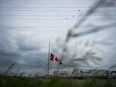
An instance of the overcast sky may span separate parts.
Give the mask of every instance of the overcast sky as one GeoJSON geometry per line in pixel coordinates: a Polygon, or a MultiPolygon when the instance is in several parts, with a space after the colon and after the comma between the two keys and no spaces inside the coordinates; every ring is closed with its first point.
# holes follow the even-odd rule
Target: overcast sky
{"type": "MultiPolygon", "coordinates": [[[[51,39],[51,46],[52,52],[59,56],[55,50],[54,46],[55,47],[57,47],[56,42],[56,41],[59,37],[62,40],[60,41],[65,40],[68,31],[71,27],[75,25],[76,22],[80,20],[87,11],[92,5],[92,4],[96,2],[96,0],[0,0],[0,71],[6,71],[9,65],[10,65],[15,62],[16,64],[15,69],[18,69],[20,66],[20,71],[31,72],[31,73],[35,72],[39,72],[39,70],[44,70],[44,72],[46,72],[45,70],[47,66],[48,48],[49,39],[51,39]]],[[[74,39],[69,41],[69,43],[73,46],[71,46],[73,49],[74,43],[72,44],[73,40],[75,41],[83,41],[84,45],[88,40],[90,43],[94,42],[98,42],[102,41],[108,43],[106,44],[110,44],[110,46],[98,45],[92,48],[92,49],[96,50],[98,47],[101,51],[97,50],[99,57],[100,55],[103,59],[102,61],[99,65],[95,65],[95,64],[91,62],[94,67],[105,68],[105,69],[116,63],[115,57],[116,47],[115,43],[116,41],[115,36],[116,30],[114,28],[103,31],[100,32],[96,34],[88,35],[78,39],[74,38],[74,39]]],[[[115,18],[116,14],[114,11],[116,7],[113,7],[108,10],[100,13],[100,12],[96,13],[96,16],[93,16],[88,19],[87,20],[76,32],[80,32],[88,29],[86,26],[102,25],[107,24],[114,22],[115,22],[115,18]]],[[[88,48],[84,48],[82,44],[78,44],[78,49],[81,49],[82,52],[87,51],[86,49],[90,49],[90,47],[88,48]]],[[[88,66],[80,64],[85,68],[86,67],[88,66]]],[[[66,62],[64,61],[64,63],[68,63],[66,62]]],[[[72,52],[71,49],[70,52],[72,52]]]]}

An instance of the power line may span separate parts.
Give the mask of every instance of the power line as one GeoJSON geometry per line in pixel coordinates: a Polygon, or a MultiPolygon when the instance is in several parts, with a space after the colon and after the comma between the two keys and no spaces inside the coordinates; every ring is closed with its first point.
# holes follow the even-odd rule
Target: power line
{"type": "MultiPolygon", "coordinates": [[[[29,14],[25,14],[25,15],[19,15],[19,14],[17,15],[17,14],[16,15],[13,14],[13,15],[10,14],[10,15],[7,14],[7,15],[0,15],[0,16],[5,17],[5,16],[14,16],[14,17],[18,17],[18,16],[46,16],[46,17],[52,17],[55,16],[58,17],[59,16],[59,17],[65,16],[65,17],[68,16],[71,17],[72,16],[72,17],[79,17],[79,16],[84,16],[84,15],[29,15],[29,14]]],[[[99,16],[102,17],[101,15],[92,15],[91,17],[94,17],[95,16],[95,17],[99,17],[99,16]]],[[[109,16],[107,15],[107,16],[105,16],[105,17],[116,16],[116,15],[109,15],[109,16]]],[[[104,17],[104,16],[103,17],[104,17]]]]}
{"type": "MultiPolygon", "coordinates": [[[[51,18],[53,19],[48,19],[42,18],[44,19],[40,18],[0,18],[1,19],[6,19],[4,20],[8,19],[7,20],[9,19],[22,20],[22,19],[25,20],[23,19],[28,20],[80,20],[78,19],[68,18],[64,18],[60,19],[59,17],[59,19],[53,18],[55,19],[51,18]]],[[[87,19],[90,20],[116,20],[116,19],[87,19]]]]}
{"type": "MultiPolygon", "coordinates": [[[[46,12],[80,12],[80,10],[42,10],[34,9],[33,10],[27,9],[21,9],[23,10],[19,9],[18,10],[14,9],[8,9],[10,10],[6,9],[2,10],[4,9],[0,9],[0,11],[33,11],[46,12]]],[[[116,10],[109,10],[105,9],[107,10],[98,10],[101,11],[116,11],[116,10]]],[[[81,10],[82,11],[89,11],[87,10],[81,10]]]]}
{"type": "Polygon", "coordinates": [[[92,8],[90,7],[0,7],[1,8],[92,8]]]}
{"type": "MultiPolygon", "coordinates": [[[[14,15],[10,15],[6,14],[8,15],[0,15],[1,16],[85,16],[83,15],[31,15],[27,14],[29,15],[25,14],[27,15],[21,15],[17,14],[19,15],[15,14],[17,15],[12,14],[14,15]]],[[[101,16],[99,15],[91,15],[94,16],[101,16]]],[[[110,15],[112,16],[116,16],[116,15],[110,15]]]]}
{"type": "Polygon", "coordinates": [[[75,15],[71,14],[59,14],[61,15],[55,14],[50,15],[48,14],[35,14],[37,15],[33,14],[22,14],[24,15],[20,14],[7,14],[9,13],[5,14],[6,13],[2,14],[1,12],[0,16],[29,16],[27,15],[32,16],[84,16],[81,14],[82,15],[78,14],[79,15],[73,14],[75,15]]]}
{"type": "Polygon", "coordinates": [[[72,27],[70,26],[48,26],[44,27],[46,26],[43,26],[39,27],[0,27],[1,28],[61,28],[68,27],[72,27]]]}
{"type": "MultiPolygon", "coordinates": [[[[92,8],[90,7],[10,7],[12,6],[8,7],[2,7],[4,6],[0,7],[1,8],[92,8]]],[[[109,6],[112,7],[116,7],[116,6],[109,6]]]]}
{"type": "Polygon", "coordinates": [[[74,11],[78,12],[77,11],[79,12],[84,11],[88,11],[86,10],[74,9],[0,9],[0,11],[55,11],[62,12],[62,11],[66,12],[64,11],[69,12],[67,11],[72,12],[76,12],[74,11]]]}
{"type": "MultiPolygon", "coordinates": [[[[73,26],[45,26],[47,27],[42,26],[40,27],[0,27],[1,28],[68,28],[73,26]]],[[[92,26],[79,26],[82,27],[94,27],[92,26]]]]}

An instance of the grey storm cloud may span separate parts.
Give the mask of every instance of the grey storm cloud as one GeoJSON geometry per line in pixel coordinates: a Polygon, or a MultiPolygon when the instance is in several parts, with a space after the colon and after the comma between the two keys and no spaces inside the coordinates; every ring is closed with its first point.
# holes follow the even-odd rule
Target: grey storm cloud
{"type": "Polygon", "coordinates": [[[16,41],[18,42],[16,42],[18,46],[18,49],[21,51],[27,51],[25,52],[30,51],[35,51],[40,50],[39,44],[32,44],[36,42],[32,42],[25,40],[27,39],[22,39],[25,37],[21,38],[19,40],[19,37],[16,41]]]}
{"type": "Polygon", "coordinates": [[[19,53],[13,52],[7,52],[3,51],[5,52],[1,51],[0,52],[0,56],[11,57],[18,57],[19,55],[19,53]]]}
{"type": "Polygon", "coordinates": [[[26,39],[29,39],[24,37],[25,36],[21,36],[21,35],[15,38],[14,36],[13,38],[13,34],[9,31],[11,30],[7,30],[7,31],[2,29],[0,33],[0,71],[4,71],[8,69],[7,68],[13,63],[16,63],[16,68],[15,66],[16,70],[19,66],[22,69],[31,69],[35,68],[35,69],[40,67],[43,68],[41,67],[46,67],[46,63],[47,63],[45,58],[47,58],[47,53],[43,53],[39,50],[41,50],[41,48],[40,44],[26,39]]]}

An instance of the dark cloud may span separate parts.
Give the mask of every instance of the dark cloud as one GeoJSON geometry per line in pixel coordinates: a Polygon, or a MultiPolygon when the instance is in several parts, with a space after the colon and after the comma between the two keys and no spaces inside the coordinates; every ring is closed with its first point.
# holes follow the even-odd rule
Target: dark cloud
{"type": "Polygon", "coordinates": [[[15,52],[6,52],[0,51],[0,56],[9,57],[16,57],[20,56],[19,53],[15,52]]]}
{"type": "Polygon", "coordinates": [[[32,41],[32,39],[27,37],[24,36],[26,35],[20,35],[19,33],[18,37],[15,37],[12,35],[16,34],[11,30],[1,30],[0,35],[0,72],[5,72],[9,66],[13,63],[16,63],[15,68],[14,66],[15,72],[20,66],[21,70],[21,71],[25,71],[25,69],[28,71],[34,69],[38,71],[47,66],[47,60],[46,62],[47,54],[48,53],[44,53],[40,51],[41,49],[41,45],[36,41],[32,41]],[[12,31],[13,33],[13,34],[11,33],[12,31]]]}
{"type": "Polygon", "coordinates": [[[21,43],[23,44],[19,43],[17,44],[18,48],[18,50],[24,52],[34,51],[38,51],[42,48],[37,47],[40,45],[38,43],[38,46],[30,45],[23,43],[24,42],[22,41],[19,42],[23,42],[21,43]]]}

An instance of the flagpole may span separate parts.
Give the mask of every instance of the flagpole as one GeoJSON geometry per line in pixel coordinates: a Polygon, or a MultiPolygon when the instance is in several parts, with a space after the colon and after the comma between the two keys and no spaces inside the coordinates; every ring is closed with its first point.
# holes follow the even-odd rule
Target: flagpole
{"type": "Polygon", "coordinates": [[[49,65],[50,53],[50,40],[49,38],[49,43],[48,54],[48,68],[47,75],[49,75],[49,67],[50,63],[49,65]]]}

